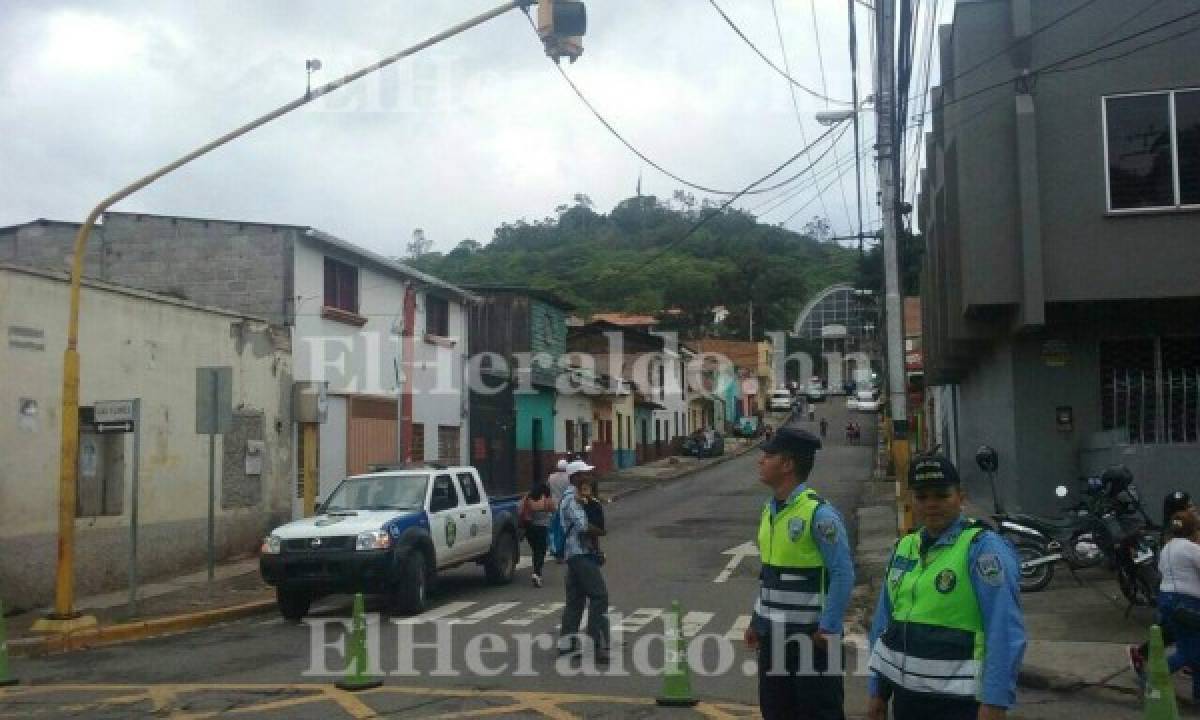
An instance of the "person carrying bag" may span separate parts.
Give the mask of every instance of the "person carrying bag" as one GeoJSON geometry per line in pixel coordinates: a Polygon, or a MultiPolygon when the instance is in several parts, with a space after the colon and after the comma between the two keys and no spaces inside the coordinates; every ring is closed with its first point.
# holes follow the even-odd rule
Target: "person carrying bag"
{"type": "Polygon", "coordinates": [[[532,552],[533,573],[530,579],[535,587],[542,587],[542,577],[552,516],[555,509],[554,501],[549,487],[544,483],[538,483],[521,501],[518,516],[518,521],[532,552]]]}

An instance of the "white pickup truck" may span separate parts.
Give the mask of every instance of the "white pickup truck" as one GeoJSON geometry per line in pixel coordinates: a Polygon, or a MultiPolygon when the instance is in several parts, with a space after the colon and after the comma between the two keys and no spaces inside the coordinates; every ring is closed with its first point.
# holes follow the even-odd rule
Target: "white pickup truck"
{"type": "Polygon", "coordinates": [[[313,600],[324,595],[357,592],[388,595],[395,610],[406,615],[426,610],[428,589],[437,572],[470,562],[482,565],[490,582],[504,584],[511,582],[520,556],[517,517],[519,495],[489,500],[474,467],[423,466],[391,469],[345,478],[318,509],[316,515],[275,528],[262,544],[259,567],[264,581],[275,587],[280,613],[289,620],[301,620],[313,600]]]}

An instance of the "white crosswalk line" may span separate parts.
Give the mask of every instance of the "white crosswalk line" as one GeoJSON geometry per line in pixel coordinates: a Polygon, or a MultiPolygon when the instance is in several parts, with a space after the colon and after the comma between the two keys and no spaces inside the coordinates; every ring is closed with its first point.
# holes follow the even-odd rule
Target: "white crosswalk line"
{"type": "Polygon", "coordinates": [[[279,625],[283,624],[283,618],[274,618],[271,619],[260,621],[253,623],[256,626],[266,626],[279,625]]]}
{"type": "Polygon", "coordinates": [[[522,557],[518,562],[516,566],[516,570],[520,570],[532,567],[532,559],[527,557],[522,557]]]}
{"type": "Polygon", "coordinates": [[[519,605],[519,602],[505,602],[496,604],[478,611],[468,616],[461,618],[452,618],[448,622],[453,625],[467,625],[476,624],[481,621],[511,610],[519,605]]]}
{"type": "Polygon", "coordinates": [[[531,609],[524,615],[519,617],[509,619],[502,622],[503,625],[516,626],[528,626],[539,620],[560,612],[565,607],[565,603],[561,602],[551,602],[542,604],[531,609]]]}
{"type": "Polygon", "coordinates": [[[416,625],[442,619],[455,614],[477,603],[474,602],[452,602],[430,610],[417,616],[396,620],[396,624],[405,625],[416,625]]]}
{"type": "Polygon", "coordinates": [[[685,614],[682,620],[683,633],[684,637],[694,637],[714,618],[714,613],[706,612],[690,611],[685,614]]]}
{"type": "Polygon", "coordinates": [[[624,634],[629,634],[638,632],[648,624],[663,614],[662,608],[639,608],[627,617],[623,618],[620,624],[613,629],[614,632],[618,632],[624,634]]]}
{"type": "Polygon", "coordinates": [[[751,615],[739,615],[733,626],[725,635],[726,640],[740,641],[743,639],[745,631],[751,624],[751,615]]]}

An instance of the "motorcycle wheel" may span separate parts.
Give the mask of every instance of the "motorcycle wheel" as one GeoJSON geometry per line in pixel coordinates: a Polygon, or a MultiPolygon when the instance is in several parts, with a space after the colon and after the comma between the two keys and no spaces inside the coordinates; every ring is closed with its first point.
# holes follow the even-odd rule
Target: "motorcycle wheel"
{"type": "Polygon", "coordinates": [[[1105,555],[1091,534],[1086,534],[1070,539],[1064,553],[1067,557],[1071,566],[1076,569],[1086,569],[1101,566],[1106,560],[1105,555]],[[1089,551],[1083,554],[1079,551],[1079,545],[1084,545],[1089,551]]]}
{"type": "Polygon", "coordinates": [[[1146,565],[1131,568],[1123,564],[1118,568],[1117,576],[1118,584],[1122,594],[1130,605],[1154,607],[1157,603],[1157,588],[1160,580],[1156,569],[1146,565]]]}
{"type": "MultiPolygon", "coordinates": [[[[1030,569],[1022,568],[1020,572],[1019,587],[1022,592],[1037,592],[1046,588],[1053,579],[1055,568],[1053,563],[1046,563],[1030,569]]],[[[1021,564],[1044,557],[1047,553],[1044,547],[1028,541],[1020,541],[1015,543],[1015,548],[1019,563],[1021,564]]]]}

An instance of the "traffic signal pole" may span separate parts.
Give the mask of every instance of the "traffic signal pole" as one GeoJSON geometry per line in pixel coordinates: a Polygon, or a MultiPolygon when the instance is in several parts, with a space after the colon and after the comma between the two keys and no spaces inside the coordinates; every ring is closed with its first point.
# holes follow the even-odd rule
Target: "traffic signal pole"
{"type": "Polygon", "coordinates": [[[878,0],[875,4],[876,19],[878,71],[876,78],[877,140],[878,144],[877,167],[881,195],[884,257],[887,375],[891,429],[891,458],[897,480],[898,508],[901,530],[912,528],[912,519],[907,488],[907,477],[910,458],[906,378],[904,362],[904,339],[902,286],[899,267],[899,253],[898,212],[896,194],[895,136],[897,123],[894,115],[895,99],[894,52],[894,0],[878,0]]]}
{"type": "MultiPolygon", "coordinates": [[[[75,240],[70,282],[70,304],[67,328],[67,341],[63,359],[59,485],[58,539],[54,612],[36,622],[33,629],[44,632],[69,632],[83,626],[95,624],[95,618],[80,615],[74,611],[74,548],[79,427],[80,359],[78,348],[81,280],[84,254],[93,225],[108,208],[183,166],[329,93],[450,38],[481,25],[514,9],[524,9],[535,4],[550,7],[550,19],[557,19],[554,6],[559,3],[565,6],[558,14],[571,20],[571,36],[582,35],[584,28],[580,23],[581,3],[562,0],[513,0],[433,35],[425,40],[315,89],[206,144],[113,193],[92,209],[80,227],[75,240]]],[[[555,58],[560,52],[576,58],[581,50],[576,37],[560,38],[552,26],[541,31],[547,53],[555,58]]],[[[586,25],[586,12],[581,22],[586,25]]]]}

